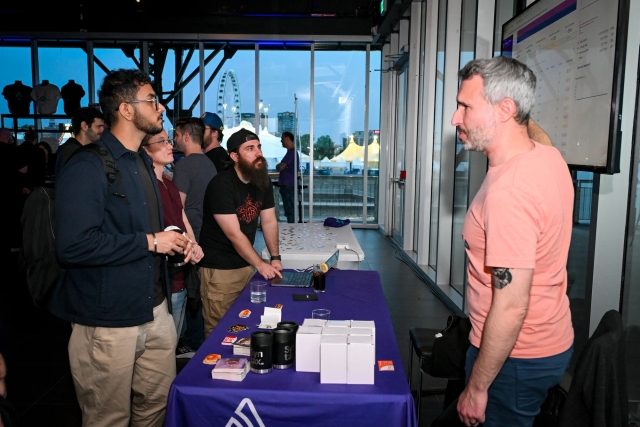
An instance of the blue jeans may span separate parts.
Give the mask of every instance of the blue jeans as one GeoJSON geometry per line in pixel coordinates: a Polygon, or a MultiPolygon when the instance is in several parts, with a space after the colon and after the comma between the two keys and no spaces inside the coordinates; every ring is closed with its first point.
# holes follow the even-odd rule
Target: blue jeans
{"type": "Polygon", "coordinates": [[[294,186],[290,186],[280,185],[279,188],[281,197],[282,197],[285,215],[287,219],[287,223],[294,223],[294,186]]]}
{"type": "Polygon", "coordinates": [[[172,310],[172,314],[178,336],[179,338],[181,333],[184,321],[185,316],[184,316],[186,304],[187,292],[186,288],[181,291],[172,293],[171,298],[172,310]]]}
{"type": "MultiPolygon", "coordinates": [[[[564,352],[554,356],[532,359],[508,358],[489,389],[484,427],[529,427],[533,425],[534,420],[547,396],[548,389],[560,383],[561,379],[569,364],[573,351],[573,346],[564,352]]],[[[466,381],[468,382],[471,371],[479,352],[478,347],[470,346],[466,355],[466,381]]]]}
{"type": "Polygon", "coordinates": [[[185,320],[180,337],[183,341],[183,343],[193,350],[198,350],[204,341],[204,322],[202,312],[202,303],[198,301],[198,306],[194,315],[187,310],[185,311],[185,320]]]}

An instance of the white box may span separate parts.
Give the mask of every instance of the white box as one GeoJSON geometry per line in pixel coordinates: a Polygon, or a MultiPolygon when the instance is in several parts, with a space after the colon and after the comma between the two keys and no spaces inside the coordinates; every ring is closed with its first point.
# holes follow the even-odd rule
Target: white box
{"type": "Polygon", "coordinates": [[[347,384],[374,384],[375,365],[367,362],[375,358],[375,350],[372,336],[361,336],[349,335],[348,341],[347,384]]]}
{"type": "Polygon", "coordinates": [[[374,342],[374,345],[376,340],[375,326],[375,322],[373,321],[366,321],[352,320],[351,323],[351,327],[354,328],[372,328],[373,332],[374,342]]]}
{"type": "Polygon", "coordinates": [[[327,321],[324,319],[310,319],[308,318],[303,320],[303,326],[318,326],[323,327],[325,326],[327,321]]]}
{"type": "Polygon", "coordinates": [[[350,327],[351,325],[351,321],[349,320],[328,320],[326,325],[327,327],[342,326],[350,327]]]}
{"type": "Polygon", "coordinates": [[[320,382],[332,384],[347,384],[347,335],[321,335],[320,363],[320,382]]]}
{"type": "Polygon", "coordinates": [[[322,327],[308,326],[300,326],[296,334],[296,348],[295,352],[296,362],[296,371],[307,372],[320,372],[320,347],[322,327]]]}
{"type": "Polygon", "coordinates": [[[347,335],[348,333],[349,328],[345,326],[336,326],[332,327],[328,326],[325,326],[322,331],[322,335],[347,335]]]}
{"type": "Polygon", "coordinates": [[[374,330],[371,328],[357,327],[353,328],[349,328],[349,336],[366,336],[371,337],[373,344],[373,350],[371,363],[376,366],[375,351],[375,347],[374,330]]]}

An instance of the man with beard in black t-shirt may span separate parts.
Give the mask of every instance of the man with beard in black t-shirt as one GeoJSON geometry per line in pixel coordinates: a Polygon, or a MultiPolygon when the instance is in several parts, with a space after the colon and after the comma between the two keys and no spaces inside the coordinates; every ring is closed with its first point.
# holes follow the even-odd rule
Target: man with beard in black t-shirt
{"type": "Polygon", "coordinates": [[[281,277],[282,266],[279,254],[278,227],[274,204],[273,189],[267,170],[267,163],[262,154],[260,142],[257,135],[245,129],[241,129],[229,137],[227,145],[233,166],[215,176],[210,182],[205,192],[202,229],[200,235],[200,244],[205,254],[201,262],[201,293],[203,304],[203,314],[205,325],[205,336],[209,335],[244,288],[256,269],[266,279],[271,279],[277,276],[281,277]],[[253,247],[259,217],[266,245],[271,255],[271,263],[264,262],[253,247]]]}

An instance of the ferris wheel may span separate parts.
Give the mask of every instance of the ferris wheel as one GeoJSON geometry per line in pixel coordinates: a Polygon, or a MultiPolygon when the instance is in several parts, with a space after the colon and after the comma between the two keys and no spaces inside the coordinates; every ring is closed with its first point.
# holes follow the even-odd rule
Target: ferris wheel
{"type": "Polygon", "coordinates": [[[218,87],[218,93],[216,113],[223,119],[224,128],[234,127],[240,124],[241,116],[241,103],[240,88],[238,82],[237,76],[234,70],[228,70],[221,76],[218,87]]]}

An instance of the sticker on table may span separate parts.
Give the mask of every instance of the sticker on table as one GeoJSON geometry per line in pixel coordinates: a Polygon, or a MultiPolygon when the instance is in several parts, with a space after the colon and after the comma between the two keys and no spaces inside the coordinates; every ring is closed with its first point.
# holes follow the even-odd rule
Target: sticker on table
{"type": "Polygon", "coordinates": [[[248,318],[250,316],[251,312],[251,311],[247,309],[243,309],[239,314],[239,317],[242,318],[248,318]]]}
{"type": "Polygon", "coordinates": [[[224,345],[232,345],[237,339],[237,337],[235,336],[227,335],[224,339],[221,344],[224,345]]]}
{"type": "Polygon", "coordinates": [[[283,305],[281,304],[276,304],[274,307],[277,309],[282,309],[283,307],[283,305]]]}
{"type": "Polygon", "coordinates": [[[394,368],[393,361],[389,360],[380,360],[379,359],[378,364],[379,371],[394,371],[394,368]]]}
{"type": "Polygon", "coordinates": [[[236,324],[229,327],[228,332],[235,333],[236,333],[249,329],[248,325],[236,324]]]}
{"type": "Polygon", "coordinates": [[[203,361],[204,364],[208,364],[212,365],[216,364],[221,357],[221,355],[219,354],[208,354],[203,361]]]}

